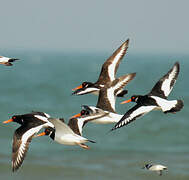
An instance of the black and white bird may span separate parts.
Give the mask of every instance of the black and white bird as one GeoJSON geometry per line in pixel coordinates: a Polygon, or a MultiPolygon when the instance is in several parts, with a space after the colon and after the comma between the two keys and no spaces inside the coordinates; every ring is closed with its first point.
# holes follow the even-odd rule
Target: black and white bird
{"type": "Polygon", "coordinates": [[[60,118],[59,119],[53,118],[49,118],[48,121],[52,123],[54,126],[54,128],[50,127],[47,127],[44,132],[41,133],[36,136],[42,136],[46,135],[50,136],[50,138],[57,142],[61,144],[68,145],[78,145],[83,148],[85,149],[89,149],[89,145],[88,147],[86,144],[83,144],[87,142],[96,143],[84,137],[82,137],[82,129],[84,125],[85,124],[79,124],[76,118],[74,118],[70,119],[68,124],[69,125],[65,124],[64,119],[60,118]]]}
{"type": "Polygon", "coordinates": [[[118,122],[123,115],[116,113],[115,108],[116,95],[117,93],[118,92],[135,77],[136,73],[131,73],[126,75],[125,75],[118,78],[111,83],[112,84],[107,85],[103,88],[101,88],[99,93],[98,100],[96,107],[94,106],[88,106],[84,105],[83,108],[80,113],[75,115],[76,116],[71,116],[74,118],[87,119],[94,123],[101,124],[106,124],[118,122]]]}
{"type": "Polygon", "coordinates": [[[182,100],[167,100],[167,98],[173,88],[179,73],[179,64],[180,63],[176,62],[173,67],[169,70],[167,74],[164,75],[155,85],[152,89],[151,92],[146,95],[135,95],[133,96],[128,100],[121,103],[136,102],[137,104],[125,113],[125,114],[120,120],[112,129],[113,130],[120,128],[130,123],[140,117],[144,115],[153,110],[158,109],[162,110],[165,113],[174,113],[181,110],[182,109],[184,105],[182,100]]]}
{"type": "Polygon", "coordinates": [[[21,126],[14,132],[12,148],[12,170],[15,171],[21,166],[28,150],[29,146],[29,144],[34,136],[43,128],[46,127],[54,127],[54,125],[47,120],[50,116],[48,114],[41,112],[32,112],[32,113],[20,115],[16,115],[12,116],[12,118],[8,120],[3,122],[4,123],[15,122],[20,124],[21,126]]]}
{"type": "MultiPolygon", "coordinates": [[[[101,72],[98,79],[95,83],[89,82],[84,82],[79,86],[71,90],[75,91],[71,94],[82,95],[92,93],[98,95],[100,90],[101,89],[108,84],[115,80],[116,78],[115,76],[120,63],[126,52],[128,48],[129,40],[128,38],[110,57],[106,60],[101,69],[101,72]]],[[[120,91],[118,91],[116,95],[119,97],[123,97],[126,93],[127,95],[127,90],[120,89],[120,91]]]]}
{"type": "Polygon", "coordinates": [[[6,57],[2,56],[0,56],[0,64],[2,64],[6,66],[12,66],[13,64],[11,63],[17,60],[18,60],[20,59],[6,57]]]}
{"type": "Polygon", "coordinates": [[[145,164],[143,168],[144,169],[146,169],[150,171],[155,171],[156,172],[161,176],[163,171],[169,169],[167,167],[159,164],[145,164]]]}

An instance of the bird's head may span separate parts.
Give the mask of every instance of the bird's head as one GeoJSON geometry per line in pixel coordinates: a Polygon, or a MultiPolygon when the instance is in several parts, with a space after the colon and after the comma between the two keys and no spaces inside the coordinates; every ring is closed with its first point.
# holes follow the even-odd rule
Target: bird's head
{"type": "Polygon", "coordinates": [[[140,97],[140,95],[133,95],[130,99],[122,102],[120,103],[123,104],[131,102],[136,102],[137,103],[140,97]]]}
{"type": "Polygon", "coordinates": [[[22,116],[20,115],[15,115],[13,116],[12,117],[12,118],[3,122],[4,124],[12,122],[14,122],[18,123],[22,125],[24,124],[24,120],[22,116]]]}

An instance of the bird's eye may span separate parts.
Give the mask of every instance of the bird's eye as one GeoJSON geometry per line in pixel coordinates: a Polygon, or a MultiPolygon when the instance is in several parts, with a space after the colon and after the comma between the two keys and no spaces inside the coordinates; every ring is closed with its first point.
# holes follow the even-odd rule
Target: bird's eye
{"type": "Polygon", "coordinates": [[[12,119],[16,119],[15,115],[14,117],[13,115],[12,119]]]}
{"type": "Polygon", "coordinates": [[[84,83],[83,81],[82,86],[85,87],[87,83],[85,81],[84,83]]]}
{"type": "Polygon", "coordinates": [[[82,110],[81,113],[81,115],[85,115],[85,110],[82,110]]]}

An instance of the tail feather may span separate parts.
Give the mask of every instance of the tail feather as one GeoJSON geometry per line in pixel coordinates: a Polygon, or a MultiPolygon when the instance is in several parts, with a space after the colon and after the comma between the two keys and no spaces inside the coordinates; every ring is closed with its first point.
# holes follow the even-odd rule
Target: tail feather
{"type": "Polygon", "coordinates": [[[174,113],[179,111],[183,108],[184,104],[182,100],[177,100],[177,102],[174,107],[169,110],[163,112],[166,113],[174,113]]]}

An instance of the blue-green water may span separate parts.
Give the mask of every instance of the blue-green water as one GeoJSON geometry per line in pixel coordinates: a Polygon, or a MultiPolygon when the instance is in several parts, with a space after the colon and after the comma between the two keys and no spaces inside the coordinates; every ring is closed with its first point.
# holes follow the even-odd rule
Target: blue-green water
{"type": "MultiPolygon", "coordinates": [[[[1,145],[0,152],[0,179],[12,179],[16,180],[25,179],[64,179],[73,180],[77,179],[92,180],[104,180],[127,179],[137,180],[160,179],[159,175],[141,169],[145,162],[150,162],[159,163],[168,166],[168,172],[165,172],[161,179],[172,180],[176,180],[180,179],[185,180],[189,180],[189,127],[188,112],[189,104],[188,81],[189,55],[172,55],[167,54],[157,55],[152,54],[148,55],[144,54],[128,54],[123,60],[118,70],[118,76],[133,72],[138,72],[135,78],[127,87],[129,93],[124,100],[129,98],[132,94],[143,94],[148,93],[157,80],[169,70],[173,65],[175,61],[179,61],[181,66],[181,71],[172,93],[170,94],[169,99],[183,99],[185,105],[181,112],[174,114],[164,114],[159,111],[154,111],[139,119],[129,125],[111,133],[107,133],[114,125],[102,125],[88,124],[84,129],[83,135],[88,138],[97,142],[96,144],[87,144],[92,148],[89,150],[84,150],[79,147],[59,145],[47,137],[34,138],[31,144],[27,155],[21,168],[15,173],[11,173],[11,165],[12,137],[15,129],[19,127],[17,123],[12,123],[5,125],[1,123],[0,138],[1,145]]],[[[71,96],[71,89],[77,86],[83,81],[96,81],[99,74],[101,66],[105,60],[111,53],[71,53],[31,52],[16,52],[8,55],[22,59],[11,67],[0,66],[0,80],[1,84],[0,89],[1,96],[0,100],[1,114],[1,121],[8,120],[12,115],[31,112],[32,110],[43,111],[49,114],[53,117],[63,117],[67,120],[71,116],[79,112],[82,104],[92,105],[96,105],[97,97],[93,95],[77,96],[71,96]]],[[[125,105],[118,104],[124,99],[117,99],[116,108],[118,113],[122,114],[135,104],[125,105]]]]}

